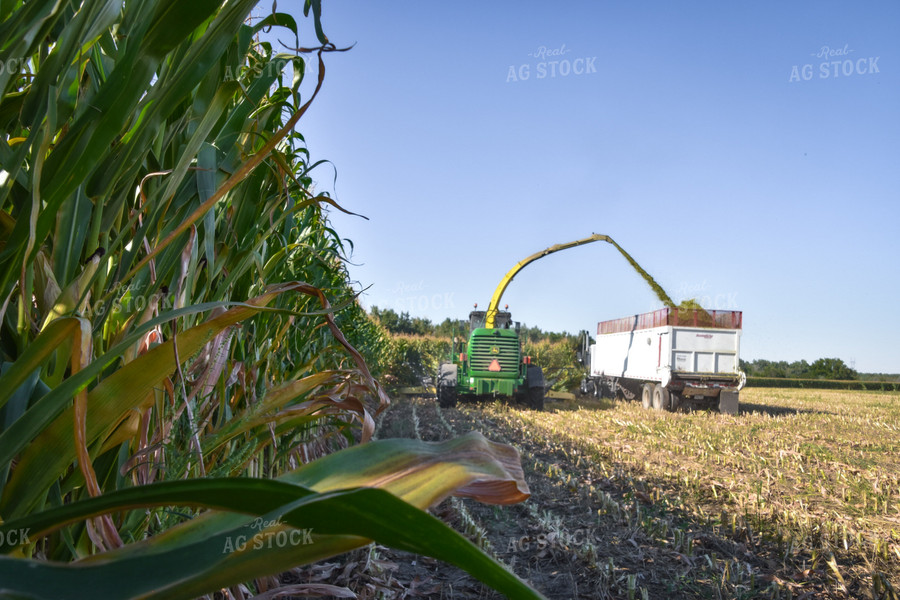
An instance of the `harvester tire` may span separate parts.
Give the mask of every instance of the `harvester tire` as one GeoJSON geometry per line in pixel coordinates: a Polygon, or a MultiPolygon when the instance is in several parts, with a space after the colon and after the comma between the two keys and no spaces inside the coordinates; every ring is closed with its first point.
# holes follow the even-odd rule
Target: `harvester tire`
{"type": "Polygon", "coordinates": [[[439,365],[438,378],[436,388],[438,402],[441,408],[451,408],[455,406],[457,402],[457,365],[449,363],[439,365]]]}
{"type": "Polygon", "coordinates": [[[534,410],[542,411],[544,408],[544,379],[541,367],[534,365],[528,365],[526,373],[526,383],[528,387],[528,404],[534,410]]]}
{"type": "Polygon", "coordinates": [[[544,390],[542,386],[538,388],[530,388],[528,394],[530,408],[539,411],[544,411],[544,390]]]}

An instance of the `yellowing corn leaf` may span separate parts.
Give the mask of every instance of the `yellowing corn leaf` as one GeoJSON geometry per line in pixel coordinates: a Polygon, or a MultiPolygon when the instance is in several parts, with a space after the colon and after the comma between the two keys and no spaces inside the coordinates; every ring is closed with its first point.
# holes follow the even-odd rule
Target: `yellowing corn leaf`
{"type": "Polygon", "coordinates": [[[410,440],[381,440],[332,454],[274,481],[248,479],[179,481],[120,490],[1,525],[0,530],[29,528],[36,537],[67,523],[114,510],[171,504],[208,506],[217,508],[154,537],[65,566],[36,561],[0,557],[0,578],[12,591],[26,585],[35,598],[49,598],[63,590],[77,598],[81,588],[104,598],[160,598],[196,595],[265,574],[275,574],[300,564],[314,562],[368,544],[371,540],[412,552],[433,556],[461,567],[509,597],[538,598],[542,597],[471,543],[422,510],[455,493],[503,505],[529,496],[515,449],[489,441],[475,432],[439,444],[410,440]],[[373,487],[338,489],[348,484],[373,487]]]}

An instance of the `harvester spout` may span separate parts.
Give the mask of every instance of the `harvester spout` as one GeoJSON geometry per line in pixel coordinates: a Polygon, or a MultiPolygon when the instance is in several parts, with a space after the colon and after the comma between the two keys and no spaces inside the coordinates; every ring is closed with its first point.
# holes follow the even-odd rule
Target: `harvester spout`
{"type": "Polygon", "coordinates": [[[616,247],[619,251],[652,287],[660,299],[669,307],[675,307],[674,303],[662,289],[634,260],[630,255],[609,236],[601,234],[594,234],[586,238],[566,243],[554,245],[532,255],[518,262],[501,280],[492,297],[485,316],[485,328],[490,329],[494,328],[495,320],[502,295],[509,284],[518,272],[531,263],[538,259],[558,251],[597,241],[605,241],[616,247]]]}

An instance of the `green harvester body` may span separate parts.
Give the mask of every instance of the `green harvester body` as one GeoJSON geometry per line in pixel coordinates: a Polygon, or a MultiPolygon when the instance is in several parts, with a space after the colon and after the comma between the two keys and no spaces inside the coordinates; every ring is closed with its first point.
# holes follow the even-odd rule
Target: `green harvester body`
{"type": "Polygon", "coordinates": [[[523,362],[521,341],[517,329],[490,329],[480,327],[472,329],[467,341],[454,355],[454,362],[458,368],[457,391],[458,395],[497,396],[513,397],[526,392],[526,374],[527,364],[523,362]]]}

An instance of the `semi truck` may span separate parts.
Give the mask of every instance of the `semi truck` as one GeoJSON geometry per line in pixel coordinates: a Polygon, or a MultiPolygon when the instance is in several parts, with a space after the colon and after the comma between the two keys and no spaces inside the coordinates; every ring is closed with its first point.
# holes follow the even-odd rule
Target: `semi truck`
{"type": "Polygon", "coordinates": [[[631,398],[640,397],[643,407],[664,410],[703,408],[717,408],[721,413],[738,414],[739,394],[747,379],[739,367],[739,355],[742,315],[740,311],[705,310],[701,308],[666,307],[655,311],[598,323],[595,342],[591,343],[589,335],[584,335],[580,358],[587,371],[580,388],[583,393],[592,393],[599,397],[616,396],[631,398]]]}

